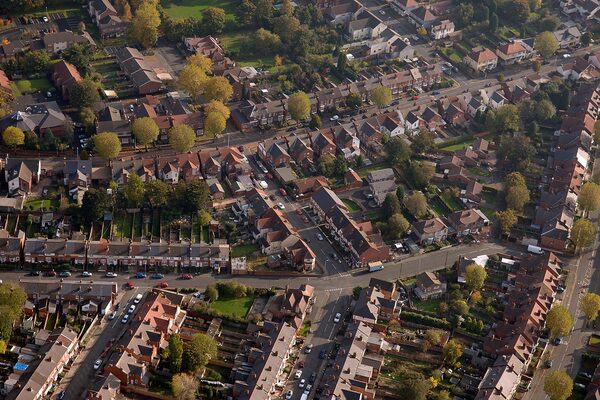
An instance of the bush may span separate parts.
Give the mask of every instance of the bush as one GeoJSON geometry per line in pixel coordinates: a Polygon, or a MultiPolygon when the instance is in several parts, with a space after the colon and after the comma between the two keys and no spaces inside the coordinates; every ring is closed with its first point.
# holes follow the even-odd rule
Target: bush
{"type": "Polygon", "coordinates": [[[447,330],[451,327],[450,323],[446,320],[433,317],[412,312],[406,311],[402,311],[399,319],[419,324],[447,330]]]}

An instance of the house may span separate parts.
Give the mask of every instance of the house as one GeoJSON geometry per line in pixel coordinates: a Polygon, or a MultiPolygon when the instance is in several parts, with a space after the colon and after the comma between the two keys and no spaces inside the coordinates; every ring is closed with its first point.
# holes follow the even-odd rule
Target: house
{"type": "Polygon", "coordinates": [[[268,141],[263,141],[258,144],[257,152],[260,159],[265,163],[272,167],[279,167],[284,166],[289,164],[290,160],[290,156],[285,148],[285,144],[281,144],[275,141],[270,140],[268,141]]]}
{"type": "Polygon", "coordinates": [[[7,182],[9,195],[16,195],[20,193],[28,193],[32,191],[33,185],[38,183],[41,177],[42,167],[41,160],[37,159],[24,159],[7,157],[4,161],[4,172],[5,182],[7,182]]]}
{"type": "Polygon", "coordinates": [[[253,67],[246,66],[244,67],[237,67],[226,70],[223,72],[223,76],[228,79],[233,89],[232,101],[241,101],[239,100],[250,98],[253,88],[252,82],[260,73],[253,67]]]}
{"type": "Polygon", "coordinates": [[[118,102],[116,103],[112,103],[103,108],[98,114],[95,123],[97,133],[108,132],[115,132],[123,145],[132,143],[131,125],[129,120],[125,115],[125,111],[122,103],[118,102]]]}
{"type": "Polygon", "coordinates": [[[487,71],[495,69],[497,65],[498,60],[498,56],[494,52],[487,48],[483,47],[477,47],[479,48],[474,48],[464,60],[465,63],[475,71],[487,71]]]}
{"type": "Polygon", "coordinates": [[[57,239],[48,239],[40,237],[38,238],[30,238],[25,241],[23,252],[24,260],[26,264],[69,264],[84,265],[86,258],[86,242],[82,240],[71,240],[59,238],[57,239]]]}
{"type": "Polygon", "coordinates": [[[455,30],[455,26],[453,22],[447,19],[439,21],[433,23],[429,30],[430,35],[434,40],[438,40],[447,38],[453,34],[455,30]]]}
{"type": "Polygon", "coordinates": [[[428,7],[422,6],[413,9],[408,12],[409,20],[411,23],[417,27],[422,27],[426,29],[430,29],[433,25],[437,18],[430,10],[428,7]]]}
{"type": "Polygon", "coordinates": [[[359,174],[355,171],[353,169],[349,168],[347,172],[344,175],[344,183],[347,188],[357,188],[361,187],[363,183],[362,179],[359,174]]]}
{"type": "Polygon", "coordinates": [[[348,34],[351,41],[356,42],[377,38],[388,27],[382,21],[368,10],[363,10],[354,18],[348,22],[348,34]]]}
{"type": "Polygon", "coordinates": [[[397,189],[398,185],[396,184],[394,180],[388,180],[386,181],[381,181],[369,183],[369,189],[372,195],[373,195],[373,199],[378,206],[382,206],[384,204],[386,196],[390,193],[395,193],[397,189]]]}
{"type": "Polygon", "coordinates": [[[52,79],[55,86],[59,91],[63,100],[68,101],[70,96],[70,91],[72,87],[75,83],[80,82],[82,79],[80,75],[75,66],[63,60],[62,60],[54,65],[54,71],[53,69],[52,79]]]}
{"type": "Polygon", "coordinates": [[[158,173],[157,176],[160,180],[173,184],[177,184],[181,180],[188,182],[195,180],[202,179],[202,177],[199,158],[197,153],[185,153],[172,156],[164,156],[157,158],[156,164],[158,173]]]}
{"type": "Polygon", "coordinates": [[[88,44],[95,48],[95,43],[89,34],[85,31],[81,36],[70,31],[63,31],[61,32],[52,32],[44,34],[40,40],[42,48],[51,55],[56,55],[71,47],[75,44],[88,44]]]}
{"type": "Polygon", "coordinates": [[[528,49],[524,45],[522,41],[513,40],[513,41],[506,43],[501,45],[497,48],[496,53],[500,62],[504,65],[508,65],[512,64],[519,63],[529,56],[528,49]]]}
{"type": "Polygon", "coordinates": [[[116,182],[120,186],[127,184],[130,174],[136,174],[141,178],[142,182],[149,182],[156,179],[156,170],[155,159],[147,158],[136,159],[127,160],[121,159],[113,160],[111,164],[111,174],[112,180],[116,182]]]}
{"type": "Polygon", "coordinates": [[[414,292],[418,298],[422,301],[439,298],[446,292],[446,283],[441,282],[434,272],[425,272],[418,275],[417,274],[414,292]]]}
{"type": "Polygon", "coordinates": [[[72,159],[65,162],[63,169],[64,183],[67,188],[68,192],[70,198],[79,204],[81,204],[84,194],[91,185],[92,175],[92,161],[90,160],[72,159]]]}
{"type": "Polygon", "coordinates": [[[87,400],[116,400],[120,394],[120,381],[117,377],[112,374],[108,374],[105,376],[98,376],[88,389],[87,396],[87,400]]]}
{"type": "Polygon", "coordinates": [[[488,226],[489,222],[488,218],[478,209],[471,209],[469,210],[456,211],[448,215],[448,220],[452,228],[455,230],[458,237],[478,234],[484,226],[488,226]]]}
{"type": "Polygon", "coordinates": [[[198,37],[184,37],[183,40],[184,45],[188,52],[195,54],[201,54],[212,60],[212,70],[215,75],[223,75],[224,72],[235,67],[235,63],[230,58],[226,57],[223,49],[219,44],[217,39],[209,35],[210,36],[198,37]]]}
{"type": "Polygon", "coordinates": [[[11,86],[9,78],[3,70],[0,70],[0,93],[5,95],[8,99],[12,99],[13,97],[13,90],[11,86]]]}
{"type": "Polygon", "coordinates": [[[474,400],[490,400],[511,399],[516,392],[520,381],[524,365],[514,354],[508,357],[498,357],[492,367],[488,368],[482,380],[479,385],[477,394],[474,400]]]}
{"type": "Polygon", "coordinates": [[[335,157],[336,151],[336,147],[331,137],[323,131],[319,131],[311,136],[310,135],[311,146],[316,156],[319,157],[325,154],[335,157]]]}
{"type": "Polygon", "coordinates": [[[96,24],[102,19],[108,16],[118,16],[118,13],[114,7],[109,0],[93,0],[88,3],[88,12],[90,16],[96,24]]]}
{"type": "Polygon", "coordinates": [[[417,8],[420,4],[415,0],[393,0],[391,3],[391,7],[402,15],[406,15],[406,13],[413,9],[417,8]]]}
{"type": "Polygon", "coordinates": [[[326,177],[320,176],[310,176],[308,177],[294,180],[292,184],[294,195],[301,197],[305,195],[316,191],[321,187],[329,187],[329,183],[326,177]]]}
{"type": "Polygon", "coordinates": [[[66,117],[61,110],[57,102],[53,101],[48,102],[31,104],[26,106],[21,110],[12,113],[0,119],[0,131],[4,131],[7,127],[12,126],[18,127],[25,132],[33,132],[41,138],[49,129],[54,136],[61,137],[66,131],[68,122],[66,117]]]}
{"type": "Polygon", "coordinates": [[[425,221],[418,221],[412,224],[412,231],[417,238],[417,242],[423,245],[427,245],[440,242],[445,241],[448,235],[448,227],[440,218],[436,217],[425,221]]]}
{"type": "Polygon", "coordinates": [[[296,137],[289,146],[289,154],[294,161],[299,165],[304,168],[308,168],[312,166],[314,162],[314,153],[312,149],[307,142],[300,138],[296,137]]]}
{"type": "Polygon", "coordinates": [[[332,25],[344,24],[356,18],[357,15],[362,11],[363,11],[363,7],[361,3],[355,0],[345,0],[337,4],[333,5],[328,8],[323,12],[324,16],[328,22],[332,25]]]}
{"type": "MultiPolygon", "coordinates": [[[[146,57],[140,53],[137,49],[129,47],[124,47],[115,54],[117,60],[122,71],[128,75],[132,83],[140,95],[155,93],[161,91],[163,88],[163,82],[159,77],[155,69],[146,61],[146,57]]],[[[165,66],[164,71],[168,70],[165,66]]]]}
{"type": "Polygon", "coordinates": [[[370,325],[375,325],[381,319],[387,320],[393,317],[396,313],[397,299],[387,297],[381,289],[377,286],[370,286],[366,288],[363,288],[357,300],[352,316],[352,320],[355,322],[361,322],[370,325]]]}
{"type": "Polygon", "coordinates": [[[314,287],[303,283],[299,288],[292,288],[286,286],[283,293],[277,296],[273,299],[269,301],[270,305],[266,307],[267,311],[262,313],[268,313],[272,315],[270,320],[283,321],[287,320],[293,323],[292,321],[297,318],[304,320],[310,308],[310,306],[314,301],[314,287]]]}
{"type": "Polygon", "coordinates": [[[17,264],[21,262],[21,252],[23,248],[25,239],[25,235],[23,231],[19,231],[18,235],[16,237],[10,236],[6,230],[0,230],[0,263],[11,264],[17,264]]]}
{"type": "Polygon", "coordinates": [[[582,34],[576,26],[567,27],[554,31],[553,34],[558,44],[558,49],[566,49],[574,47],[581,43],[581,38],[582,34]]]}
{"type": "Polygon", "coordinates": [[[395,180],[395,176],[394,172],[392,168],[385,168],[378,170],[372,171],[367,174],[367,181],[368,183],[372,183],[386,181],[395,180]]]}

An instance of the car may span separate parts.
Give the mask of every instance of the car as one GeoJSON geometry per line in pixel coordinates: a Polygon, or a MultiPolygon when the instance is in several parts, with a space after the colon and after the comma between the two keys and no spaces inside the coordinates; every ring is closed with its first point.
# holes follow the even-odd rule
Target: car
{"type": "Polygon", "coordinates": [[[313,372],[313,374],[312,372],[309,378],[309,383],[313,384],[315,382],[317,374],[315,373],[317,372],[313,372]]]}
{"type": "MultiPolygon", "coordinates": [[[[310,223],[309,222],[308,218],[306,216],[302,216],[302,221],[306,224],[310,223]]],[[[307,239],[308,241],[310,240],[308,239],[307,239]]]]}
{"type": "Polygon", "coordinates": [[[126,284],[126,287],[131,290],[132,289],[136,288],[135,287],[135,285],[132,281],[128,281],[126,284]]]}
{"type": "Polygon", "coordinates": [[[562,342],[562,338],[558,337],[556,337],[553,342],[553,343],[555,346],[559,346],[562,342]]]}
{"type": "Polygon", "coordinates": [[[272,194],[268,197],[273,201],[275,201],[277,198],[275,194],[272,194]]]}
{"type": "Polygon", "coordinates": [[[330,121],[334,122],[335,121],[339,120],[339,116],[337,115],[333,115],[330,119],[330,121]]]}
{"type": "Polygon", "coordinates": [[[147,277],[146,273],[142,272],[137,272],[135,276],[138,279],[143,279],[147,277]]]}
{"type": "Polygon", "coordinates": [[[31,276],[40,276],[41,274],[41,272],[37,270],[32,270],[34,271],[30,271],[28,275],[31,276]]]}
{"type": "Polygon", "coordinates": [[[295,130],[295,128],[293,127],[291,127],[287,129],[286,132],[291,132],[295,130]]]}
{"type": "Polygon", "coordinates": [[[563,293],[565,291],[565,287],[561,286],[558,286],[557,288],[557,292],[559,293],[563,293]]]}
{"type": "Polygon", "coordinates": [[[306,380],[305,379],[301,379],[298,384],[299,389],[300,388],[304,388],[306,384],[306,380]]]}
{"type": "Polygon", "coordinates": [[[121,320],[121,324],[122,323],[124,324],[128,322],[129,316],[128,314],[125,314],[121,320]]]}
{"type": "Polygon", "coordinates": [[[98,370],[102,364],[102,359],[97,359],[94,364],[93,366],[94,370],[98,370]]]}
{"type": "Polygon", "coordinates": [[[116,316],[117,312],[116,314],[116,311],[113,311],[108,317],[109,320],[113,320],[116,316]]]}
{"type": "Polygon", "coordinates": [[[303,371],[300,369],[296,371],[295,376],[294,374],[295,379],[300,379],[302,375],[303,371]]]}
{"type": "Polygon", "coordinates": [[[366,195],[365,193],[365,197],[368,199],[373,199],[374,197],[375,196],[371,193],[367,193],[366,195]]]}
{"type": "Polygon", "coordinates": [[[298,363],[298,367],[300,368],[304,368],[304,364],[305,364],[304,360],[300,360],[298,363]]]}
{"type": "Polygon", "coordinates": [[[312,389],[312,385],[311,384],[307,384],[304,391],[304,394],[309,395],[312,389]]]}
{"type": "MultiPolygon", "coordinates": [[[[273,180],[271,179],[273,179],[273,175],[270,173],[264,172],[262,172],[266,174],[265,176],[269,179],[273,180]]],[[[266,172],[266,169],[265,170],[266,172]]]]}
{"type": "Polygon", "coordinates": [[[156,273],[151,276],[152,279],[163,279],[164,277],[165,276],[161,273],[156,273]]]}
{"type": "Polygon", "coordinates": [[[289,390],[285,395],[285,399],[287,400],[291,400],[293,396],[293,390],[289,390]]]}
{"type": "Polygon", "coordinates": [[[56,276],[56,272],[54,270],[50,270],[46,272],[45,275],[49,277],[53,277],[56,276]]]}
{"type": "Polygon", "coordinates": [[[286,193],[285,189],[281,188],[280,187],[279,192],[282,195],[280,196],[285,196],[287,195],[287,191],[286,193]]]}
{"type": "Polygon", "coordinates": [[[281,202],[280,201],[277,205],[279,209],[283,210],[284,208],[285,210],[285,205],[281,202]]]}
{"type": "Polygon", "coordinates": [[[135,109],[135,106],[132,104],[129,105],[129,109],[132,113],[135,109]]]}
{"type": "Polygon", "coordinates": [[[193,279],[193,276],[190,274],[182,274],[181,277],[181,279],[185,280],[189,280],[193,279]]]}
{"type": "Polygon", "coordinates": [[[202,300],[206,297],[205,296],[203,292],[197,292],[193,294],[193,298],[194,297],[198,299],[202,300]]]}
{"type": "Polygon", "coordinates": [[[566,53],[568,54],[563,54],[563,58],[566,59],[571,58],[571,54],[566,53]]]}
{"type": "Polygon", "coordinates": [[[415,101],[419,99],[419,96],[418,95],[414,95],[413,97],[412,95],[412,100],[415,101]]]}
{"type": "Polygon", "coordinates": [[[435,91],[434,89],[431,93],[434,95],[439,95],[441,93],[440,90],[435,89],[435,91]]]}
{"type": "Polygon", "coordinates": [[[132,314],[135,311],[136,307],[135,305],[131,305],[128,310],[128,314],[132,314]]]}
{"type": "Polygon", "coordinates": [[[49,23],[49,18],[47,16],[43,16],[42,18],[43,22],[47,23],[48,21],[49,23]]]}
{"type": "Polygon", "coordinates": [[[334,261],[338,261],[338,257],[336,253],[331,253],[331,256],[334,261]]]}
{"type": "Polygon", "coordinates": [[[325,351],[324,349],[320,351],[319,356],[320,359],[325,359],[327,354],[326,349],[325,351]]]}
{"type": "Polygon", "coordinates": [[[590,380],[592,379],[592,375],[589,373],[588,373],[583,372],[578,374],[585,378],[590,380]]]}
{"type": "Polygon", "coordinates": [[[301,208],[297,208],[299,209],[296,209],[296,213],[301,216],[302,216],[303,213],[301,208]]]}
{"type": "Polygon", "coordinates": [[[334,323],[336,323],[340,322],[341,318],[341,314],[340,313],[336,313],[334,319],[334,323]]]}
{"type": "Polygon", "coordinates": [[[581,383],[574,383],[574,386],[579,388],[581,389],[585,389],[586,387],[587,386],[581,383]]]}
{"type": "Polygon", "coordinates": [[[82,277],[91,277],[94,275],[91,272],[87,271],[83,271],[82,273],[82,277]]]}
{"type": "Polygon", "coordinates": [[[323,235],[319,233],[317,233],[317,238],[319,241],[323,241],[324,239],[323,235]]]}
{"type": "Polygon", "coordinates": [[[108,278],[116,278],[118,275],[114,272],[106,272],[105,276],[108,278]]]}
{"type": "Polygon", "coordinates": [[[547,368],[552,368],[553,364],[553,360],[546,360],[544,364],[546,367],[547,368]]]}
{"type": "Polygon", "coordinates": [[[67,393],[63,390],[64,391],[59,392],[57,396],[57,399],[60,400],[64,399],[66,394],[67,393]]]}
{"type": "Polygon", "coordinates": [[[313,346],[312,344],[309,344],[305,347],[304,352],[307,354],[311,353],[313,346]]]}
{"type": "Polygon", "coordinates": [[[379,10],[379,12],[381,15],[385,15],[386,14],[384,10],[379,10]]]}
{"type": "Polygon", "coordinates": [[[169,286],[167,282],[161,282],[156,285],[157,288],[167,288],[169,286]]]}
{"type": "Polygon", "coordinates": [[[58,274],[60,278],[61,277],[69,277],[71,276],[71,272],[67,271],[63,271],[58,274]]]}

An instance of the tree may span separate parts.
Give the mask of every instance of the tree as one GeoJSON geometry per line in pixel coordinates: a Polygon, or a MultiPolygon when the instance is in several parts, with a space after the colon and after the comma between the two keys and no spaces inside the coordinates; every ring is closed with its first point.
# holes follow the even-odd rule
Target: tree
{"type": "Polygon", "coordinates": [[[37,50],[35,51],[28,51],[25,55],[23,62],[23,69],[30,73],[44,73],[49,69],[51,60],[48,54],[45,50],[37,50]]]}
{"type": "Polygon", "coordinates": [[[425,334],[424,341],[428,342],[430,346],[436,346],[440,344],[441,342],[441,331],[437,329],[428,329],[426,333],[425,334]]]}
{"type": "Polygon", "coordinates": [[[598,144],[599,142],[600,144],[600,120],[598,120],[595,122],[594,129],[594,142],[598,144]]]}
{"type": "Polygon", "coordinates": [[[293,40],[299,30],[301,25],[299,20],[293,16],[283,15],[274,19],[273,24],[273,32],[278,35],[281,39],[283,43],[289,45],[293,40]]]}
{"type": "Polygon", "coordinates": [[[85,107],[89,107],[91,106],[100,100],[97,84],[91,80],[85,79],[75,83],[72,87],[70,91],[70,103],[77,106],[80,110],[85,107]]]}
{"type": "Polygon", "coordinates": [[[104,132],[96,134],[92,138],[93,146],[99,156],[105,159],[109,160],[114,158],[118,156],[121,151],[121,143],[116,133],[110,132],[104,132]]]}
{"type": "Polygon", "coordinates": [[[388,159],[392,165],[398,165],[405,161],[409,159],[410,155],[410,150],[408,146],[405,141],[398,136],[396,136],[389,141],[386,146],[388,155],[388,159]]]}
{"type": "Polygon", "coordinates": [[[591,44],[593,37],[591,32],[589,31],[587,31],[581,36],[580,41],[582,45],[587,47],[588,46],[591,44]]]}
{"type": "Polygon", "coordinates": [[[219,295],[218,291],[214,285],[208,285],[205,290],[205,296],[208,297],[209,301],[213,302],[217,300],[219,296],[219,295]]]}
{"type": "Polygon", "coordinates": [[[335,160],[334,163],[334,174],[337,176],[342,176],[348,171],[348,167],[347,162],[343,155],[338,155],[335,160]]]}
{"type": "Polygon", "coordinates": [[[327,177],[328,176],[333,176],[334,172],[335,164],[335,160],[332,155],[327,154],[323,154],[319,159],[318,167],[320,174],[327,177]]]}
{"type": "Polygon", "coordinates": [[[532,68],[534,72],[539,72],[541,68],[541,63],[538,59],[532,61],[532,68]]]}
{"type": "Polygon", "coordinates": [[[186,152],[190,150],[194,145],[196,141],[196,135],[192,128],[187,125],[183,124],[181,125],[176,125],[169,129],[168,133],[168,137],[169,143],[176,151],[181,152],[186,152]]]}
{"type": "Polygon", "coordinates": [[[346,96],[345,103],[348,108],[357,109],[361,107],[362,103],[362,99],[360,95],[356,93],[351,92],[346,96]]]}
{"type": "MultiPolygon", "coordinates": [[[[336,68],[339,73],[343,75],[346,71],[347,65],[347,54],[344,50],[340,50],[338,54],[338,58],[336,68]]],[[[350,107],[347,102],[346,104],[349,108],[350,107]]]]}
{"type": "Polygon", "coordinates": [[[384,214],[387,218],[391,218],[395,214],[401,213],[402,206],[397,196],[393,193],[388,193],[385,197],[383,204],[383,210],[384,214]]]}
{"type": "Polygon", "coordinates": [[[271,54],[280,50],[282,46],[281,38],[276,34],[260,27],[255,33],[251,42],[255,53],[259,55],[266,55],[271,54]]]}
{"type": "Polygon", "coordinates": [[[217,343],[213,338],[203,334],[199,333],[192,336],[191,340],[184,345],[183,364],[183,369],[186,371],[195,372],[207,365],[209,361],[217,355],[217,343]]]}
{"type": "Polygon", "coordinates": [[[226,121],[222,114],[218,112],[209,112],[206,116],[204,123],[204,133],[210,136],[216,136],[224,131],[226,127],[226,121]]]}
{"type": "Polygon", "coordinates": [[[194,64],[187,63],[181,71],[179,75],[177,83],[180,88],[191,96],[197,101],[200,97],[204,90],[205,84],[208,78],[203,68],[194,64]]]}
{"type": "Polygon", "coordinates": [[[170,371],[173,373],[178,373],[181,369],[183,357],[183,342],[179,335],[180,334],[175,333],[170,336],[168,344],[168,352],[169,356],[168,358],[170,371]]]}
{"type": "Polygon", "coordinates": [[[190,374],[181,373],[173,376],[172,381],[172,389],[175,400],[192,400],[196,399],[196,393],[198,389],[199,385],[198,381],[194,375],[190,374]]]}
{"type": "Polygon", "coordinates": [[[96,116],[92,109],[88,107],[84,107],[86,108],[82,108],[79,114],[80,119],[83,124],[84,124],[86,128],[91,128],[95,125],[96,116]]]}
{"type": "Polygon", "coordinates": [[[596,234],[596,226],[588,220],[584,218],[581,218],[575,221],[571,229],[571,234],[570,238],[576,248],[585,248],[590,246],[594,243],[594,239],[596,234]]]}
{"type": "Polygon", "coordinates": [[[401,213],[395,213],[389,218],[388,223],[388,227],[391,237],[398,238],[402,236],[407,232],[410,227],[410,223],[406,219],[401,213]]]}
{"type": "Polygon", "coordinates": [[[538,28],[540,32],[548,31],[552,32],[556,30],[560,24],[560,19],[557,17],[553,15],[549,16],[548,16],[541,19],[538,24],[538,28]]]}
{"type": "Polygon", "coordinates": [[[540,132],[539,124],[535,121],[532,121],[527,127],[527,135],[531,138],[535,138],[539,136],[540,132]]]}
{"type": "Polygon", "coordinates": [[[221,102],[216,100],[212,100],[207,104],[205,105],[204,110],[206,115],[207,115],[214,112],[218,113],[223,116],[224,120],[226,121],[230,116],[230,109],[225,104],[221,102]]]}
{"type": "Polygon", "coordinates": [[[584,183],[580,191],[580,193],[577,199],[577,203],[578,207],[586,212],[592,212],[600,208],[600,185],[590,181],[584,183]]]}
{"type": "Polygon", "coordinates": [[[210,198],[210,191],[205,181],[203,180],[196,180],[198,181],[193,181],[185,185],[185,196],[183,200],[185,205],[182,208],[190,212],[197,212],[205,208],[210,198]]]}
{"type": "Polygon", "coordinates": [[[418,161],[412,161],[410,165],[410,174],[412,178],[414,185],[419,188],[423,188],[427,186],[429,182],[435,173],[435,168],[432,164],[428,162],[418,161]]]}
{"type": "Polygon", "coordinates": [[[529,5],[531,10],[534,11],[538,10],[542,5],[542,0],[529,0],[529,5]]]}
{"type": "Polygon", "coordinates": [[[430,399],[433,400],[451,400],[451,397],[449,392],[445,390],[441,390],[443,391],[438,392],[435,394],[432,395],[434,396],[430,399]]]}
{"type": "Polygon", "coordinates": [[[453,366],[463,354],[463,347],[461,343],[454,339],[451,339],[444,345],[443,350],[444,360],[453,366]]]}
{"type": "Polygon", "coordinates": [[[600,295],[594,293],[588,292],[581,298],[579,306],[580,310],[584,313],[589,321],[594,321],[597,317],[600,310],[600,295]]]}
{"type": "Polygon", "coordinates": [[[317,129],[321,128],[322,124],[322,122],[320,116],[317,114],[311,114],[311,118],[310,120],[309,127],[314,130],[317,129]]]}
{"type": "Polygon", "coordinates": [[[188,57],[186,60],[186,65],[193,65],[199,67],[206,75],[211,74],[213,66],[213,60],[201,53],[197,53],[188,57]]]}
{"type": "Polygon", "coordinates": [[[562,304],[558,304],[553,306],[551,310],[547,313],[546,326],[549,330],[552,337],[561,337],[565,336],[569,334],[573,325],[573,318],[566,307],[562,304]]]}
{"type": "Polygon", "coordinates": [[[503,136],[500,141],[498,152],[498,159],[502,161],[504,168],[512,171],[519,170],[524,170],[526,169],[531,158],[535,153],[535,149],[531,143],[531,140],[525,136],[514,136],[516,137],[503,136]]]}
{"type": "Polygon", "coordinates": [[[401,203],[405,200],[404,199],[405,194],[404,190],[402,186],[398,186],[396,190],[396,196],[401,203]]]}
{"type": "Polygon", "coordinates": [[[512,228],[518,221],[517,215],[514,210],[510,208],[504,211],[500,211],[496,212],[496,217],[499,222],[502,233],[508,234],[512,228]]]}
{"type": "Polygon", "coordinates": [[[226,23],[226,15],[225,11],[221,8],[213,7],[209,7],[204,10],[202,14],[202,22],[206,31],[211,35],[218,34],[222,33],[224,27],[226,23]]]}
{"type": "Polygon", "coordinates": [[[83,44],[77,43],[64,50],[62,54],[64,60],[72,64],[84,75],[86,75],[93,70],[91,63],[94,57],[94,51],[89,44],[83,44]]]}
{"type": "Polygon", "coordinates": [[[402,385],[402,390],[404,398],[415,400],[426,400],[428,394],[431,389],[431,384],[428,380],[421,376],[422,377],[410,377],[405,379],[402,385]]]}
{"type": "Polygon", "coordinates": [[[146,182],[144,190],[145,194],[146,202],[153,208],[157,208],[163,206],[167,203],[170,188],[168,184],[161,180],[152,180],[146,182]]]}
{"type": "Polygon", "coordinates": [[[410,195],[405,198],[405,205],[409,212],[418,219],[426,215],[428,210],[427,203],[425,196],[420,191],[416,191],[410,195]]]}
{"type": "Polygon", "coordinates": [[[413,137],[413,140],[411,144],[411,149],[414,153],[418,154],[422,154],[433,147],[434,143],[435,136],[430,130],[426,129],[421,129],[417,135],[413,137]]]}
{"type": "Polygon", "coordinates": [[[207,101],[216,100],[225,103],[230,100],[233,94],[233,89],[226,77],[220,76],[215,76],[207,79],[204,83],[204,96],[207,101]]]}
{"type": "Polygon", "coordinates": [[[553,103],[549,100],[543,99],[536,104],[535,109],[535,116],[538,121],[547,121],[553,118],[556,114],[556,109],[553,103]]]}
{"type": "Polygon", "coordinates": [[[5,144],[6,145],[12,147],[13,149],[25,143],[25,134],[20,128],[12,126],[8,126],[4,131],[2,135],[2,138],[5,144]]]}
{"type": "Polygon", "coordinates": [[[299,91],[291,95],[288,99],[288,111],[292,119],[298,122],[299,121],[307,119],[309,116],[311,107],[309,98],[307,94],[301,91],[299,91]]]}
{"type": "Polygon", "coordinates": [[[562,371],[553,371],[545,378],[544,383],[544,391],[550,398],[550,400],[564,400],[568,399],[571,395],[573,390],[573,380],[566,372],[562,371]]]}
{"type": "Polygon", "coordinates": [[[380,85],[371,90],[370,97],[374,104],[378,106],[379,108],[383,108],[389,105],[392,101],[392,93],[389,88],[382,85],[380,85]]]}
{"type": "Polygon", "coordinates": [[[546,31],[541,33],[536,37],[535,44],[535,48],[542,57],[548,58],[554,54],[558,48],[558,42],[552,32],[546,31]]]}
{"type": "Polygon", "coordinates": [[[526,22],[530,15],[531,11],[528,0],[509,0],[503,3],[503,7],[498,11],[501,11],[504,17],[508,20],[514,21],[521,24],[526,22]]]}
{"type": "Polygon", "coordinates": [[[517,106],[510,104],[499,106],[495,111],[488,112],[486,116],[486,127],[496,134],[503,134],[509,132],[514,132],[519,130],[521,126],[520,114],[517,106]]]}
{"type": "Polygon", "coordinates": [[[106,190],[100,189],[92,189],[85,191],[82,201],[81,209],[80,213],[86,223],[90,224],[101,219],[107,211],[110,211],[112,207],[112,201],[110,196],[106,192],[106,190]]]}
{"type": "Polygon", "coordinates": [[[508,186],[506,193],[506,201],[508,208],[515,210],[522,211],[524,206],[528,203],[530,199],[530,195],[527,186],[520,186],[508,186]]]}
{"type": "Polygon", "coordinates": [[[154,142],[158,137],[160,132],[159,128],[156,123],[152,118],[148,117],[144,117],[140,118],[136,118],[132,125],[132,132],[135,138],[137,143],[146,147],[147,150],[148,144],[149,144],[154,142]]]}
{"type": "Polygon", "coordinates": [[[161,22],[159,12],[158,12],[156,3],[152,1],[145,1],[141,3],[134,16],[131,23],[131,35],[133,39],[144,48],[149,48],[155,45],[158,38],[158,28],[161,22]]]}
{"type": "Polygon", "coordinates": [[[481,290],[484,284],[487,277],[487,273],[485,268],[475,263],[470,263],[466,268],[464,274],[465,283],[467,287],[470,291],[481,290]]]}
{"type": "Polygon", "coordinates": [[[491,13],[489,21],[489,30],[492,32],[496,32],[498,28],[498,17],[496,13],[491,13]]]}
{"type": "Polygon", "coordinates": [[[461,3],[457,10],[457,15],[459,24],[463,27],[468,26],[472,22],[474,14],[474,6],[470,3],[461,3]]]}
{"type": "Polygon", "coordinates": [[[467,315],[469,311],[469,307],[466,301],[461,299],[462,300],[456,300],[451,303],[450,306],[451,311],[456,315],[461,316],[467,315]]]}
{"type": "Polygon", "coordinates": [[[133,173],[128,176],[127,182],[124,187],[123,192],[125,199],[130,207],[134,207],[136,208],[142,206],[144,201],[144,185],[142,179],[135,173],[133,173]]]}

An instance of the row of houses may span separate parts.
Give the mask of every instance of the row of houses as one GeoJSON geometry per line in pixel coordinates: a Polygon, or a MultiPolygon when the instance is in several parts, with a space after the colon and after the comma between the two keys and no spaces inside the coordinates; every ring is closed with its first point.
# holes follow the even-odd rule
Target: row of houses
{"type": "Polygon", "coordinates": [[[4,61],[12,60],[22,55],[28,51],[44,51],[49,55],[54,57],[76,44],[87,44],[94,48],[97,46],[92,37],[86,32],[79,34],[67,30],[65,31],[53,31],[44,33],[39,37],[32,40],[16,40],[12,42],[4,43],[0,45],[0,58],[4,61]]]}
{"type": "Polygon", "coordinates": [[[416,222],[412,224],[412,232],[415,237],[417,242],[423,245],[442,242],[451,237],[461,238],[470,235],[478,235],[485,227],[489,225],[489,220],[481,210],[477,209],[469,209],[465,210],[461,210],[450,213],[446,218],[436,217],[426,220],[416,222]]]}

